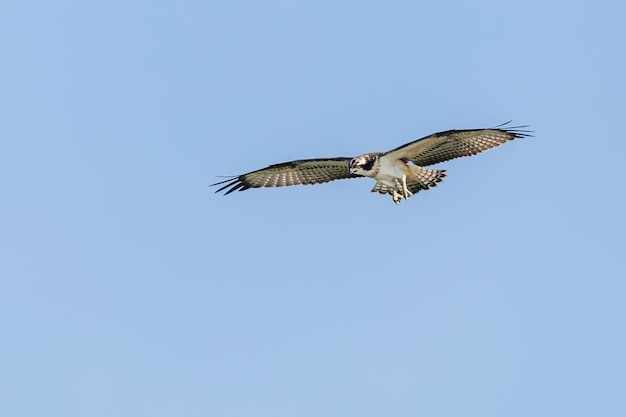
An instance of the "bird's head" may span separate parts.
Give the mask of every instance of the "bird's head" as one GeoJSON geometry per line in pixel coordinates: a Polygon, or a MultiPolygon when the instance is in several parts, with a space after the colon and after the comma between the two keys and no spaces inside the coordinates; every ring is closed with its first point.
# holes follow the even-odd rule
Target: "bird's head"
{"type": "Polygon", "coordinates": [[[356,157],[350,160],[349,169],[350,174],[365,176],[373,176],[373,168],[375,163],[379,155],[365,154],[356,157]]]}

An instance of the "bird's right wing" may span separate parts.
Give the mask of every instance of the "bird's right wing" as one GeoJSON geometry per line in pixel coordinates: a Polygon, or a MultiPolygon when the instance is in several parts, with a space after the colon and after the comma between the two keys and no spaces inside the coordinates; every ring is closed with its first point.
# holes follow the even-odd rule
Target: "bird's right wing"
{"type": "Polygon", "coordinates": [[[317,159],[299,160],[271,165],[265,168],[230,178],[224,181],[209,185],[214,186],[224,184],[217,192],[228,189],[225,193],[226,195],[234,191],[243,191],[250,188],[271,187],[277,187],[304,184],[315,184],[329,182],[334,180],[361,177],[359,175],[349,174],[349,161],[352,159],[348,157],[337,157],[335,158],[317,159]]]}

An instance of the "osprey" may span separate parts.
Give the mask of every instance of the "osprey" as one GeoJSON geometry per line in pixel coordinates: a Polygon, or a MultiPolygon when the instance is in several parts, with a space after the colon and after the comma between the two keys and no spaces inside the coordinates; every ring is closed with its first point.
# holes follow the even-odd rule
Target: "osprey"
{"type": "Polygon", "coordinates": [[[354,157],[341,157],[298,160],[276,164],[213,184],[211,186],[225,184],[215,192],[226,190],[225,195],[251,188],[288,186],[302,184],[318,184],[340,179],[367,177],[375,179],[376,183],[371,191],[390,195],[396,204],[416,194],[421,190],[426,190],[437,185],[446,175],[445,170],[429,169],[424,167],[456,158],[474,155],[517,138],[532,136],[525,126],[501,128],[508,123],[493,128],[461,130],[450,130],[433,134],[406,144],[387,152],[373,152],[354,157]]]}

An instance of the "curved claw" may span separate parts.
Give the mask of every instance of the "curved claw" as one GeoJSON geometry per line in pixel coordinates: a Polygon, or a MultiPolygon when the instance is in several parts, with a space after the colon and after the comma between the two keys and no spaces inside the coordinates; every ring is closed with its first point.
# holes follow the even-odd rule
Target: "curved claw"
{"type": "Polygon", "coordinates": [[[398,205],[400,204],[402,198],[403,198],[402,194],[398,193],[394,188],[392,195],[392,198],[395,204],[398,205]]]}

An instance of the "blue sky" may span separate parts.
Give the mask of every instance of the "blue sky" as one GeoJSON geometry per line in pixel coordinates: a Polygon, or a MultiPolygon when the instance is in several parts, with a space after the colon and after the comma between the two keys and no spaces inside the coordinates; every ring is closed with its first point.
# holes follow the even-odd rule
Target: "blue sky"
{"type": "Polygon", "coordinates": [[[8,416],[405,416],[554,416],[623,415],[626,367],[623,163],[626,81],[624,7],[620,2],[367,2],[345,1],[291,2],[110,1],[4,2],[0,7],[1,66],[0,71],[0,182],[3,198],[0,207],[0,414],[8,416]],[[515,124],[529,124],[536,134],[474,157],[443,163],[449,175],[440,186],[395,206],[389,197],[371,194],[372,180],[351,180],[319,186],[253,190],[222,197],[207,186],[219,175],[234,175],[292,159],[352,155],[388,149],[440,130],[489,127],[512,119],[515,124]]]}

